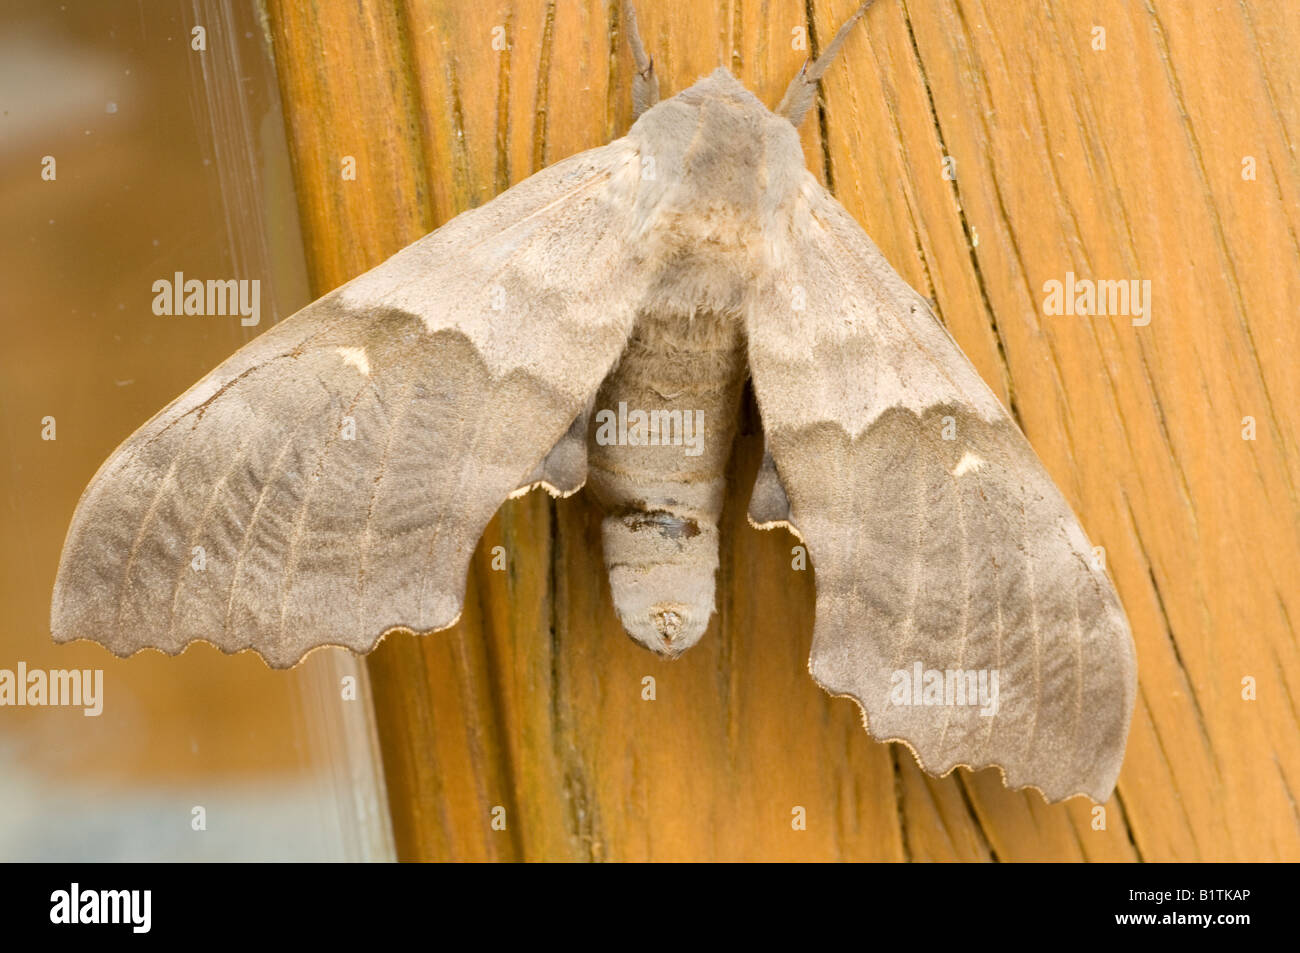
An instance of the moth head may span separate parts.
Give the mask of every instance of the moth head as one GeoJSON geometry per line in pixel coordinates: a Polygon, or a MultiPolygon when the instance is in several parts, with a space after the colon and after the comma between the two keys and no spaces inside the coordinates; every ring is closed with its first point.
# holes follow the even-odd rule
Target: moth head
{"type": "Polygon", "coordinates": [[[627,136],[640,155],[643,174],[636,195],[642,214],[659,222],[659,231],[678,235],[687,247],[697,248],[700,242],[722,242],[733,245],[760,238],[760,227],[793,193],[806,172],[798,133],[788,120],[773,113],[726,70],[721,68],[642,114],[627,136]]]}

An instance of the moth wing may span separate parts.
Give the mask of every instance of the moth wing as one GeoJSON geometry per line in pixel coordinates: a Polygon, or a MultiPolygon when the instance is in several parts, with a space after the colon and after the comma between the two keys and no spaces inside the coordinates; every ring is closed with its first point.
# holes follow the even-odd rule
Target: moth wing
{"type": "Polygon", "coordinates": [[[810,672],[827,691],[855,699],[874,738],[906,742],[926,771],[941,776],[958,766],[999,766],[1009,788],[1036,787],[1052,802],[1083,792],[1099,802],[1109,798],[1119,772],[1136,691],[1136,662],[1128,624],[1109,579],[1091,563],[1092,550],[1074,515],[1021,433],[921,297],[900,278],[845,209],[810,176],[771,246],[775,267],[748,322],[750,368],[768,445],[749,514],[756,525],[788,524],[803,538],[815,569],[818,596],[810,672]]]}
{"type": "Polygon", "coordinates": [[[548,167],[477,210],[469,211],[264,333],[224,362],[127,439],[101,468],[79,501],[64,547],[54,592],[51,625],[56,642],[91,637],[121,656],[150,645],[172,654],[199,638],[230,652],[251,647],[277,668],[292,665],[313,647],[331,643],[366,652],[392,627],[423,631],[448,627],[459,617],[469,559],[485,526],[504,498],[533,484],[571,493],[585,480],[584,444],[571,433],[628,339],[641,275],[628,249],[637,167],[635,149],[621,140],[548,167]]]}

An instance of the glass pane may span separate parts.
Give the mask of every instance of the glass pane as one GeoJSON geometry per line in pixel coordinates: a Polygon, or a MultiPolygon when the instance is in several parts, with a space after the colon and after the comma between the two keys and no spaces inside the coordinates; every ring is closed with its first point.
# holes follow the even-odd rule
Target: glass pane
{"type": "Polygon", "coordinates": [[[0,27],[0,260],[3,276],[0,423],[4,444],[0,486],[0,786],[0,859],[382,859],[393,855],[364,667],[341,649],[320,650],[291,672],[274,672],[249,653],[229,657],[202,643],[171,659],[151,650],[121,661],[91,642],[56,647],[49,635],[50,596],[61,545],[77,499],[101,462],[130,433],[243,343],[310,300],[271,48],[253,5],[104,3],[63,5],[36,1],[7,3],[0,27]],[[154,313],[155,282],[177,276],[258,281],[246,314],[169,316],[154,313]],[[31,692],[4,697],[4,678],[57,669],[103,672],[100,697],[80,706],[22,705],[31,692]]]}

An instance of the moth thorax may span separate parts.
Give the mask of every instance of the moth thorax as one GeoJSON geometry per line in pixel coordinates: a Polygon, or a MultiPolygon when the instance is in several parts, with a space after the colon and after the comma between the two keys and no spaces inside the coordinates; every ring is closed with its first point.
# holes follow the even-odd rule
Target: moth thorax
{"type": "Polygon", "coordinates": [[[699,641],[714,610],[715,574],[718,567],[718,533],[716,525],[664,511],[629,510],[607,516],[602,523],[603,548],[614,606],[626,631],[638,642],[661,656],[676,657],[699,641]]]}

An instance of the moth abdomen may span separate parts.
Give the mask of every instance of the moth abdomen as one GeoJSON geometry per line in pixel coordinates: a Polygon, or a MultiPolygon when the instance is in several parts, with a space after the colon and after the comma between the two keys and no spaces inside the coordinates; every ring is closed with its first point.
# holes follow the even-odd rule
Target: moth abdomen
{"type": "Polygon", "coordinates": [[[636,641],[660,655],[674,658],[700,640],[714,611],[715,576],[718,565],[718,530],[714,523],[678,516],[662,510],[648,512],[629,510],[607,515],[602,524],[602,541],[613,603],[624,627],[636,641]]]}
{"type": "Polygon", "coordinates": [[[606,513],[602,528],[604,553],[614,605],[625,628],[635,640],[658,654],[675,657],[699,641],[714,610],[714,578],[718,565],[718,521],[725,492],[725,468],[730,451],[743,380],[743,340],[734,316],[705,310],[671,311],[642,312],[620,363],[601,388],[594,409],[588,447],[591,489],[606,513]]]}

